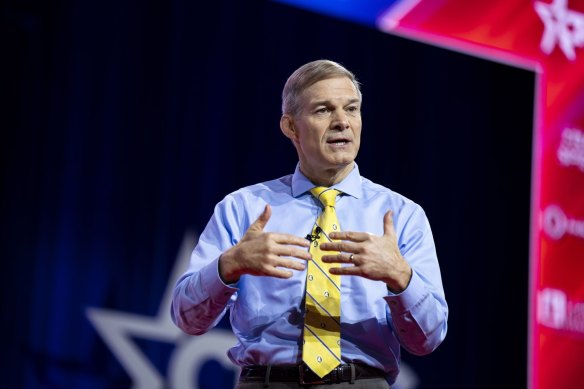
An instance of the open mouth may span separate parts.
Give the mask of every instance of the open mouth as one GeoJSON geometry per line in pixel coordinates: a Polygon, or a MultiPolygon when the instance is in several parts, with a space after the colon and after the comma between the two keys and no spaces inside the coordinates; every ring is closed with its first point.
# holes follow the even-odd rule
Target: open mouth
{"type": "Polygon", "coordinates": [[[330,144],[336,146],[343,146],[351,142],[347,139],[333,139],[331,140],[327,140],[327,144],[330,144]]]}

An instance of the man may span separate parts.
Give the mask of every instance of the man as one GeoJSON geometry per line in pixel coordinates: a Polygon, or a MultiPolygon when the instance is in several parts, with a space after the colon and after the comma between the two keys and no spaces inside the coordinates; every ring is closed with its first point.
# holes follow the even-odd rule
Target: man
{"type": "Polygon", "coordinates": [[[387,388],[394,383],[399,372],[400,346],[417,355],[429,354],[438,346],[446,336],[448,311],[430,225],[421,207],[410,200],[361,176],[355,160],[360,146],[362,97],[359,84],[353,74],[338,63],[319,59],[301,66],[287,80],[282,96],[281,130],[295,145],[299,160],[294,174],[241,189],[228,195],[218,204],[192,255],[190,268],[176,284],[172,309],[172,319],[185,333],[200,335],[212,328],[230,308],[232,328],[239,342],[228,351],[229,358],[242,369],[237,388],[299,388],[308,387],[387,388]]]}

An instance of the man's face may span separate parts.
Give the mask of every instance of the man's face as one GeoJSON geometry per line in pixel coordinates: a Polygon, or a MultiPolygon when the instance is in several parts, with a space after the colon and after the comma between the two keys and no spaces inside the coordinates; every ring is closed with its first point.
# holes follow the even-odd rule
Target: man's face
{"type": "Polygon", "coordinates": [[[301,171],[310,178],[319,178],[329,174],[345,176],[352,168],[360,146],[361,123],[361,103],[358,92],[349,78],[343,77],[338,77],[319,81],[303,91],[301,98],[301,108],[299,112],[288,120],[289,131],[283,127],[283,131],[294,143],[297,149],[300,161],[301,171]]]}

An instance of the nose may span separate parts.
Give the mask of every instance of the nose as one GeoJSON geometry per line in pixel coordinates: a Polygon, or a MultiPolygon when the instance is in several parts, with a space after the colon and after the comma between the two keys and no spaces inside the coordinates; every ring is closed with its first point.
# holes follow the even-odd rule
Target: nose
{"type": "Polygon", "coordinates": [[[336,110],[334,114],[333,119],[331,123],[331,126],[333,129],[342,130],[349,128],[350,124],[346,113],[344,110],[336,110]]]}

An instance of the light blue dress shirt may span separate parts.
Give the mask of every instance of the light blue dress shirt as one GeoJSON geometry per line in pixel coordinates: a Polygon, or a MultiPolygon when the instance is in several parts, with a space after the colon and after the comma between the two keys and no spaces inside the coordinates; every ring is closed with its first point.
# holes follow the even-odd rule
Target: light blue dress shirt
{"type": "MultiPolygon", "coordinates": [[[[227,195],[216,207],[193,252],[188,270],[177,282],[174,292],[171,316],[176,325],[188,334],[199,335],[213,328],[229,308],[232,329],[238,341],[228,352],[229,358],[237,365],[287,365],[301,363],[303,318],[306,271],[294,271],[290,279],[245,275],[234,285],[225,285],[218,275],[218,261],[221,254],[240,241],[248,228],[264,210],[266,203],[271,205],[272,215],[264,231],[288,233],[303,237],[310,233],[322,206],[308,191],[315,186],[297,168],[295,173],[278,179],[246,187],[227,195]]],[[[434,350],[444,340],[447,330],[448,309],[443,290],[439,265],[429,222],[422,208],[407,198],[361,176],[356,166],[343,181],[333,186],[342,192],[335,207],[341,230],[369,232],[378,235],[383,235],[383,215],[391,209],[400,251],[414,271],[407,289],[397,295],[389,292],[384,283],[356,276],[343,276],[341,283],[341,348],[343,361],[363,363],[386,371],[388,383],[393,384],[399,371],[400,345],[413,354],[424,355],[434,350]]]]}

